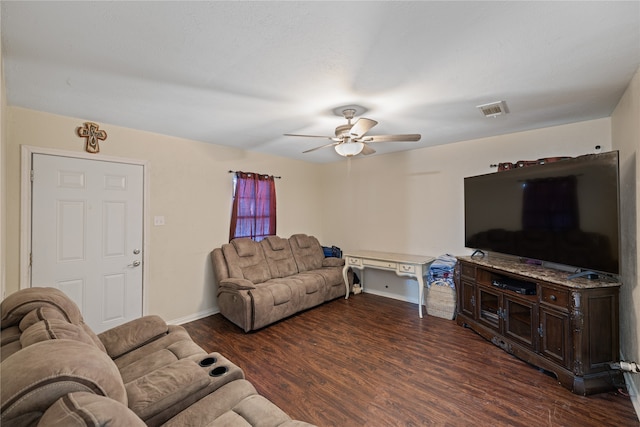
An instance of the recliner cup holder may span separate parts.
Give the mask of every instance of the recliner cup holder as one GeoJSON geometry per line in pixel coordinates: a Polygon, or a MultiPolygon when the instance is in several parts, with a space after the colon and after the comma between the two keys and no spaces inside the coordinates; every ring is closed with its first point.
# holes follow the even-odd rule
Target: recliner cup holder
{"type": "Polygon", "coordinates": [[[225,366],[218,366],[210,371],[209,374],[210,376],[214,377],[218,377],[223,375],[228,372],[228,368],[225,366]]]}
{"type": "Polygon", "coordinates": [[[199,364],[202,367],[207,367],[212,365],[216,363],[217,361],[216,357],[210,356],[209,356],[200,361],[199,364]]]}

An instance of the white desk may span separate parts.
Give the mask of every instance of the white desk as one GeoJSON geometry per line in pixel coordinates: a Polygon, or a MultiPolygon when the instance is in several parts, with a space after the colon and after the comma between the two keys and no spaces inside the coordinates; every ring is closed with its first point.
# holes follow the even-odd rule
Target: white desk
{"type": "Polygon", "coordinates": [[[365,267],[377,269],[395,271],[398,276],[409,277],[417,279],[419,286],[419,315],[422,319],[422,306],[424,302],[424,276],[426,276],[428,267],[436,258],[428,256],[401,254],[372,251],[359,251],[353,251],[345,252],[344,256],[345,260],[345,265],[343,269],[343,277],[346,288],[346,294],[345,299],[348,299],[350,292],[347,274],[349,268],[355,268],[363,271],[365,267]]]}

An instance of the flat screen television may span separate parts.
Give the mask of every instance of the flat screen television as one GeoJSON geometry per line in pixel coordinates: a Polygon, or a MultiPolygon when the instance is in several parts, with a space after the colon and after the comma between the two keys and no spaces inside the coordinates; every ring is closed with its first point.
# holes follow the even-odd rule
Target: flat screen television
{"type": "Polygon", "coordinates": [[[598,273],[619,274],[620,229],[619,224],[619,157],[617,151],[586,155],[573,158],[464,178],[465,226],[465,247],[515,256],[523,259],[558,264],[569,269],[574,268],[576,272],[591,271],[598,273]]]}

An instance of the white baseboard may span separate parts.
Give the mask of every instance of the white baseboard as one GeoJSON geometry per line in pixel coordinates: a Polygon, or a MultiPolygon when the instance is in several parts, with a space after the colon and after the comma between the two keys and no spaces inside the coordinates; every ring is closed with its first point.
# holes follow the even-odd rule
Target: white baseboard
{"type": "MultiPolygon", "coordinates": [[[[625,382],[626,388],[635,411],[638,418],[640,421],[640,401],[638,391],[638,385],[640,385],[640,374],[633,374],[628,372],[624,372],[623,375],[625,382]]],[[[627,360],[624,355],[622,350],[620,350],[620,360],[622,361],[627,360]]]]}
{"type": "Polygon", "coordinates": [[[374,289],[370,290],[363,288],[363,293],[368,293],[393,299],[411,303],[417,304],[417,301],[396,293],[390,293],[374,289]]]}
{"type": "Polygon", "coordinates": [[[636,383],[636,382],[632,380],[640,374],[633,374],[626,372],[624,374],[625,382],[627,386],[627,390],[634,408],[639,420],[640,420],[640,402],[638,393],[638,389],[636,383]]]}
{"type": "Polygon", "coordinates": [[[165,322],[168,324],[173,325],[180,325],[206,317],[215,314],[219,313],[219,308],[216,307],[211,309],[203,311],[187,316],[169,321],[165,322]]]}

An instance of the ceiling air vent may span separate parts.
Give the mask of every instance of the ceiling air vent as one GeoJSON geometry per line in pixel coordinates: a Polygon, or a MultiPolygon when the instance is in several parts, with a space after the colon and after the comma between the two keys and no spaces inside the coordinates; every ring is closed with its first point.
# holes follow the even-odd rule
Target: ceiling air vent
{"type": "Polygon", "coordinates": [[[477,106],[477,107],[485,117],[495,117],[507,114],[508,110],[505,101],[500,101],[498,102],[494,102],[477,106]]]}

